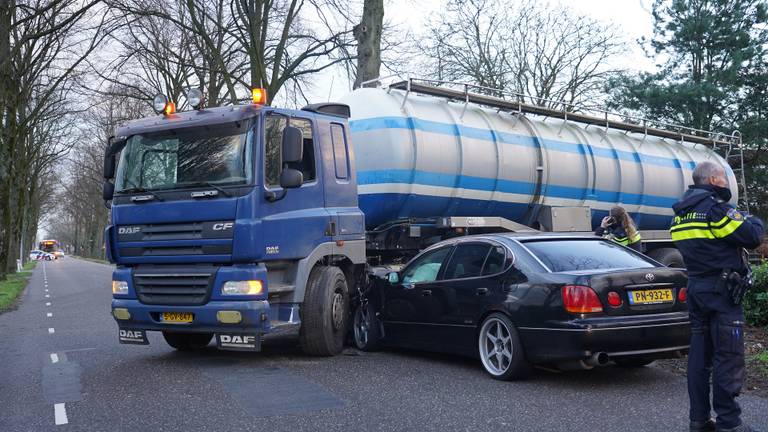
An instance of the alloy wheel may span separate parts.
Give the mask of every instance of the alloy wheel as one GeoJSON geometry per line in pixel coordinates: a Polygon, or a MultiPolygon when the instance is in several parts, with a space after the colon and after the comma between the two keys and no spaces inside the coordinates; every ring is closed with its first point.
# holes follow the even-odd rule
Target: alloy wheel
{"type": "Polygon", "coordinates": [[[498,318],[492,317],[485,322],[481,329],[479,337],[479,347],[481,359],[486,370],[493,375],[502,375],[508,370],[512,362],[514,352],[510,330],[504,322],[498,318]]]}

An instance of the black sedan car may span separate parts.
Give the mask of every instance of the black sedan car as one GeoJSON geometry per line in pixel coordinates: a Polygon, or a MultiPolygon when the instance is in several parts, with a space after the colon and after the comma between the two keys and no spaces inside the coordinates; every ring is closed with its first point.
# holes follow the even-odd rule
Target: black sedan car
{"type": "Polygon", "coordinates": [[[399,272],[381,272],[382,277],[373,279],[355,312],[353,331],[356,345],[362,350],[373,350],[385,345],[478,356],[487,372],[496,379],[522,378],[534,364],[554,366],[563,369],[586,369],[612,361],[623,366],[643,366],[658,358],[679,356],[688,350],[690,331],[686,302],[686,275],[683,270],[666,267],[639,253],[604,239],[550,234],[494,234],[456,238],[438,243],[420,253],[399,272]]]}

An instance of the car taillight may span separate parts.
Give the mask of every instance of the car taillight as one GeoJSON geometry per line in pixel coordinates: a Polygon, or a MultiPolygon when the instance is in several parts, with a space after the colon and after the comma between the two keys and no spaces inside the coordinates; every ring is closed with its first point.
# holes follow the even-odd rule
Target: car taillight
{"type": "Polygon", "coordinates": [[[682,303],[686,302],[687,300],[687,288],[685,287],[683,287],[678,290],[678,301],[682,303]]]}
{"type": "Polygon", "coordinates": [[[617,307],[621,306],[623,302],[620,296],[617,292],[613,291],[612,291],[608,293],[608,304],[613,307],[617,307]]]}
{"type": "Polygon", "coordinates": [[[601,303],[596,293],[591,287],[574,285],[568,285],[562,287],[562,297],[564,306],[567,311],[573,313],[589,313],[602,312],[603,308],[601,303]]]}

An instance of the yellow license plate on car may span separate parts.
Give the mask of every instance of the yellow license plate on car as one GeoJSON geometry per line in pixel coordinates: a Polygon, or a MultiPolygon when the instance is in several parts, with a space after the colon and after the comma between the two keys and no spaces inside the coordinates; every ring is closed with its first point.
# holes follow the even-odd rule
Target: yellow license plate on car
{"type": "Polygon", "coordinates": [[[641,305],[656,304],[671,303],[674,299],[672,289],[658,289],[656,290],[630,291],[628,297],[631,305],[641,305]]]}
{"type": "Polygon", "coordinates": [[[162,321],[169,323],[192,323],[194,316],[192,313],[170,312],[162,312],[162,321]]]}

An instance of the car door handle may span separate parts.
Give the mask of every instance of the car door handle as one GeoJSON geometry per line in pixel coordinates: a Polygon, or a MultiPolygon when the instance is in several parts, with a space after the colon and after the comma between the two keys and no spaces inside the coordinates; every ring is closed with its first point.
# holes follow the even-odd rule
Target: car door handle
{"type": "Polygon", "coordinates": [[[432,295],[432,291],[427,289],[423,289],[421,292],[422,296],[430,296],[432,295]]]}
{"type": "Polygon", "coordinates": [[[486,288],[479,288],[476,290],[476,294],[479,296],[483,296],[488,294],[488,289],[486,288]]]}

